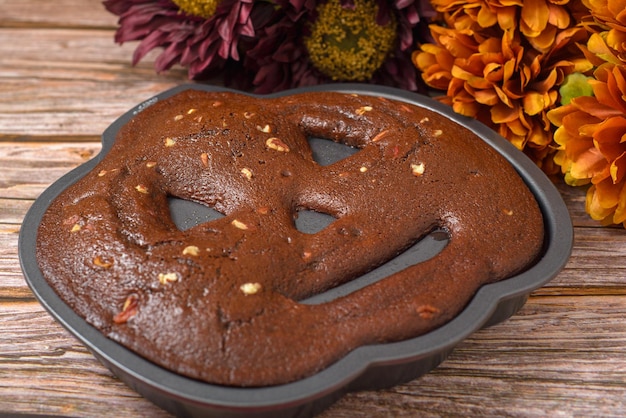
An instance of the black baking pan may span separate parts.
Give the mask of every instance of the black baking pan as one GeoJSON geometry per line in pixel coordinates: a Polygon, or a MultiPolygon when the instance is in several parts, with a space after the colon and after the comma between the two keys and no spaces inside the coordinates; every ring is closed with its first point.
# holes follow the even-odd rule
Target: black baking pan
{"type": "MultiPolygon", "coordinates": [[[[143,102],[120,117],[103,134],[101,151],[98,156],[68,173],[43,192],[27,213],[19,236],[19,253],[21,265],[27,282],[37,298],[53,317],[74,335],[112,372],[143,396],[171,413],[182,416],[265,417],[303,417],[312,416],[326,408],[348,391],[385,388],[414,379],[430,371],[445,359],[457,344],[479,329],[505,320],[521,308],[532,291],[542,286],[558,274],[569,258],[573,242],[573,230],[568,211],[556,188],[534,163],[498,134],[475,120],[460,116],[447,107],[425,96],[387,87],[351,84],[339,84],[290,90],[275,95],[285,95],[309,91],[337,91],[379,96],[402,101],[437,112],[474,132],[507,159],[514,167],[537,199],[543,215],[545,227],[545,244],[541,257],[524,272],[508,279],[481,287],[467,306],[456,318],[432,332],[405,341],[360,347],[319,373],[289,384],[257,388],[238,388],[208,384],[173,373],[150,362],[106,337],[82,319],[58,297],[41,274],[36,259],[37,228],[51,201],[63,190],[90,171],[109,150],[119,129],[135,115],[156,102],[186,89],[213,91],[229,90],[221,87],[193,84],[171,89],[143,102]]],[[[447,241],[444,233],[434,232],[408,251],[372,272],[350,283],[309,299],[305,303],[319,303],[346,293],[386,276],[406,265],[422,261],[438,253],[447,241]]],[[[170,201],[173,220],[182,228],[211,219],[213,214],[196,205],[183,201],[170,201]]],[[[336,149],[326,141],[312,141],[312,147],[319,162],[324,164],[351,152],[345,147],[336,149]]],[[[313,216],[301,216],[302,228],[314,231],[324,226],[325,219],[313,216]]]]}

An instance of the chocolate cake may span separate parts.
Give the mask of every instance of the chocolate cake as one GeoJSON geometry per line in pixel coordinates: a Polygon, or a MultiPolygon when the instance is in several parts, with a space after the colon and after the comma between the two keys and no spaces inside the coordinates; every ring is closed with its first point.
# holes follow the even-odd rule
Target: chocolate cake
{"type": "Polygon", "coordinates": [[[431,331],[456,317],[481,285],[510,277],[530,266],[543,249],[543,218],[532,193],[506,160],[467,129],[428,109],[380,97],[315,92],[272,98],[259,98],[237,93],[187,90],[145,108],[121,129],[112,148],[94,170],[68,188],[51,203],[38,229],[37,260],[44,277],[68,305],[104,334],[157,364],[183,375],[216,384],[245,387],[284,384],[317,373],[359,346],[403,340],[431,331]],[[440,254],[347,295],[321,304],[305,304],[302,300],[360,276],[396,256],[435,229],[445,229],[450,240],[440,254]],[[183,230],[173,222],[168,203],[171,198],[197,202],[224,215],[183,230]],[[358,150],[354,155],[325,166],[314,160],[308,139],[313,137],[345,144],[358,150]],[[296,217],[303,210],[328,214],[335,220],[319,232],[309,233],[296,229],[296,217]]]}

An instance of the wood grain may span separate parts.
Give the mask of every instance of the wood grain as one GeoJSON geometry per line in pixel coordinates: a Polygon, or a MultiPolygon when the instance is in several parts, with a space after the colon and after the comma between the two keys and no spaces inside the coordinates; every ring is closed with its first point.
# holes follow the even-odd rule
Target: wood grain
{"type": "MultiPolygon", "coordinates": [[[[101,146],[99,141],[87,142],[16,142],[10,141],[0,142],[0,164],[3,168],[0,172],[0,199],[21,200],[33,200],[52,183],[79,165],[94,157],[100,152],[101,146]]],[[[0,208],[4,208],[13,205],[25,206],[29,204],[22,202],[7,203],[0,208]]],[[[0,209],[0,222],[6,221],[4,209],[0,209]]]]}
{"type": "Polygon", "coordinates": [[[148,403],[138,395],[129,389],[96,361],[90,353],[55,322],[51,318],[37,303],[31,302],[15,301],[10,303],[4,302],[0,316],[0,324],[4,333],[12,337],[12,347],[4,347],[0,355],[1,374],[0,393],[0,411],[9,411],[25,413],[60,414],[66,416],[108,416],[113,410],[117,416],[135,416],[146,413],[152,416],[168,416],[164,412],[148,403]],[[41,399],[45,399],[45,403],[41,404],[41,399]]]}
{"type": "Polygon", "coordinates": [[[41,0],[37,1],[9,0],[0,0],[0,10],[2,10],[2,27],[16,27],[30,29],[40,27],[89,28],[87,29],[100,28],[114,29],[118,18],[111,14],[103,13],[104,7],[101,0],[59,0],[52,2],[41,0]]]}
{"type": "MultiPolygon", "coordinates": [[[[178,68],[164,74],[155,74],[152,65],[156,52],[134,68],[129,62],[136,44],[117,45],[112,41],[117,19],[105,11],[99,0],[0,0],[0,414],[31,414],[82,417],[100,416],[161,417],[170,416],[119,381],[45,311],[28,288],[20,269],[18,255],[18,236],[25,214],[42,191],[67,172],[98,154],[101,133],[114,119],[138,103],[166,89],[187,82],[186,70],[178,68]]],[[[585,416],[617,417],[626,415],[626,234],[623,228],[602,227],[584,212],[585,189],[569,187],[559,181],[555,182],[569,210],[575,230],[573,254],[563,271],[544,287],[535,291],[517,315],[502,323],[480,331],[463,341],[437,369],[415,380],[385,390],[350,393],[320,415],[325,418],[366,416],[375,417],[508,416],[512,417],[585,416]]]]}
{"type": "Polygon", "coordinates": [[[92,0],[55,2],[9,1],[0,1],[0,8],[4,12],[0,24],[0,74],[2,97],[0,101],[0,133],[14,139],[85,135],[98,136],[116,118],[136,104],[162,91],[187,81],[186,71],[178,68],[163,74],[155,74],[150,55],[136,67],[131,67],[130,62],[136,43],[129,43],[121,46],[113,43],[115,17],[105,12],[101,2],[92,0]]]}

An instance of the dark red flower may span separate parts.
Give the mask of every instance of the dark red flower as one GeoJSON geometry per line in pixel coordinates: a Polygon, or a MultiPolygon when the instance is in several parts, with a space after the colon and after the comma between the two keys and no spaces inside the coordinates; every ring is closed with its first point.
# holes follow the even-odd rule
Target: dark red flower
{"type": "Polygon", "coordinates": [[[137,63],[149,52],[156,48],[164,48],[155,61],[155,69],[159,72],[167,70],[177,63],[186,67],[190,78],[195,79],[207,76],[213,72],[224,68],[228,61],[240,59],[239,45],[248,41],[255,36],[254,21],[261,22],[266,21],[273,11],[273,7],[270,3],[251,0],[216,0],[215,12],[210,16],[198,16],[185,11],[176,3],[170,0],[107,0],[103,2],[107,10],[119,17],[119,27],[115,36],[115,42],[122,43],[133,41],[140,41],[133,56],[133,66],[137,63]]]}
{"type": "Polygon", "coordinates": [[[296,87],[335,82],[364,82],[389,85],[413,91],[420,90],[422,86],[418,81],[417,71],[411,61],[411,51],[417,40],[424,40],[427,24],[425,17],[432,16],[433,12],[427,1],[401,0],[368,2],[363,0],[277,0],[278,9],[271,22],[257,30],[255,47],[248,51],[243,62],[246,69],[255,75],[253,82],[256,93],[267,93],[296,87]],[[357,43],[373,53],[359,55],[357,43]],[[325,25],[318,36],[315,31],[317,25],[325,25]],[[330,39],[329,32],[336,32],[335,40],[330,39]],[[385,35],[387,44],[377,44],[385,35]]]}

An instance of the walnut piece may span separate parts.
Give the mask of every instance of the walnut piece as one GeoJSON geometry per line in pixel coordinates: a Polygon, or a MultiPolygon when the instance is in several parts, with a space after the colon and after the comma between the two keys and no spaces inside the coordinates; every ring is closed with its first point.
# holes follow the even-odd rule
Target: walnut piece
{"type": "Polygon", "coordinates": [[[358,108],[355,112],[356,114],[360,116],[366,113],[367,112],[371,111],[374,109],[370,106],[365,106],[358,108]]]}
{"type": "Polygon", "coordinates": [[[171,283],[179,281],[179,277],[178,273],[174,272],[169,272],[167,273],[159,273],[158,278],[160,283],[163,284],[171,283]]]}
{"type": "Polygon", "coordinates": [[[271,126],[268,124],[267,124],[263,126],[257,125],[257,130],[264,133],[271,133],[272,131],[271,126]]]}
{"type": "Polygon", "coordinates": [[[274,150],[281,152],[289,152],[290,150],[288,146],[288,145],[278,138],[274,137],[272,137],[267,139],[265,143],[268,148],[274,150]]]}
{"type": "Polygon", "coordinates": [[[246,295],[252,295],[257,293],[261,290],[262,286],[260,283],[254,282],[255,283],[251,282],[244,284],[240,286],[240,290],[246,295]]]}
{"type": "Polygon", "coordinates": [[[245,167],[241,169],[241,173],[246,179],[251,180],[253,176],[253,174],[251,170],[249,168],[245,167]]]}
{"type": "Polygon", "coordinates": [[[411,171],[414,176],[421,176],[425,171],[425,167],[424,163],[421,163],[417,164],[411,164],[411,171]]]}
{"type": "Polygon", "coordinates": [[[434,316],[440,312],[440,310],[430,305],[420,305],[416,310],[421,319],[429,320],[433,318],[434,316]]]}
{"type": "Polygon", "coordinates": [[[208,154],[206,153],[202,153],[200,156],[201,161],[204,167],[208,167],[209,166],[208,161],[208,154]]]}
{"type": "Polygon", "coordinates": [[[138,296],[135,294],[130,294],[126,299],[123,305],[122,311],[113,317],[113,322],[117,324],[122,324],[127,322],[127,321],[138,313],[138,296]]]}
{"type": "Polygon", "coordinates": [[[231,223],[233,226],[239,229],[243,230],[247,230],[250,228],[245,223],[236,219],[234,219],[231,223]]]}
{"type": "Polygon", "coordinates": [[[147,186],[143,185],[144,184],[140,184],[136,186],[135,185],[135,189],[140,193],[144,194],[148,194],[149,192],[147,186]]]}
{"type": "Polygon", "coordinates": [[[108,260],[103,258],[100,256],[96,256],[93,260],[93,264],[99,267],[107,269],[111,267],[113,265],[113,261],[108,260]]]}
{"type": "Polygon", "coordinates": [[[184,255],[198,256],[200,252],[199,248],[197,246],[191,245],[186,247],[185,247],[182,252],[183,256],[184,255]]]}

